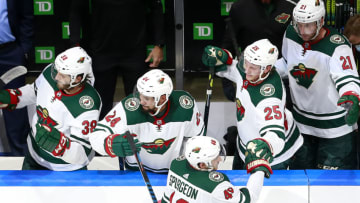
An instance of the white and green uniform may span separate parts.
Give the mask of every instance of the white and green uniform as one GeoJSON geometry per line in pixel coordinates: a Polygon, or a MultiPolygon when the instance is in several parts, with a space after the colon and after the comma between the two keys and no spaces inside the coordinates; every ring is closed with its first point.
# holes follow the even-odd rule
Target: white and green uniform
{"type": "MultiPolygon", "coordinates": [[[[122,134],[128,131],[132,134],[136,134],[138,139],[142,144],[141,150],[139,154],[145,169],[155,172],[167,172],[170,166],[171,161],[180,155],[183,144],[187,138],[203,134],[204,125],[195,101],[190,94],[184,91],[172,91],[169,98],[165,112],[159,117],[152,116],[142,110],[139,99],[130,95],[124,99],[118,104],[106,115],[104,119],[99,122],[97,127],[90,137],[91,144],[96,151],[103,155],[107,155],[104,146],[104,142],[106,137],[112,134],[122,134]]],[[[134,156],[126,156],[125,161],[127,167],[137,169],[137,163],[134,156]]]]}
{"type": "Polygon", "coordinates": [[[88,164],[95,154],[88,140],[88,135],[96,126],[99,116],[99,111],[101,107],[101,100],[96,90],[86,82],[83,89],[73,95],[68,95],[58,89],[55,82],[51,76],[51,69],[49,65],[36,80],[34,83],[23,86],[19,90],[23,93],[19,98],[19,102],[16,108],[22,108],[28,105],[36,105],[36,112],[33,117],[31,127],[31,131],[27,139],[28,146],[31,157],[40,165],[52,170],[61,171],[67,171],[76,170],[82,168],[88,164]],[[70,148],[66,149],[62,157],[52,155],[52,153],[41,148],[35,143],[36,127],[37,123],[53,126],[70,139],[70,148]]]}
{"type": "Polygon", "coordinates": [[[343,93],[350,91],[360,95],[359,79],[353,55],[348,41],[340,34],[336,30],[325,28],[327,32],[325,37],[316,43],[304,43],[292,26],[289,26],[284,36],[282,51],[283,58],[277,61],[276,66],[279,73],[283,76],[288,76],[292,99],[294,106],[293,114],[301,132],[302,133],[322,138],[336,138],[348,134],[357,129],[357,125],[349,126],[345,123],[345,118],[346,112],[344,108],[337,105],[337,101],[343,93]]]}
{"type": "Polygon", "coordinates": [[[270,165],[275,165],[284,162],[293,156],[303,143],[303,139],[298,129],[293,120],[292,113],[285,108],[286,95],[285,90],[280,77],[276,71],[271,71],[269,76],[258,85],[254,85],[247,80],[244,72],[237,67],[237,62],[235,59],[232,64],[228,65],[226,70],[218,72],[217,75],[221,77],[225,77],[237,84],[236,99],[236,110],[238,135],[237,144],[237,148],[240,156],[243,161],[246,159],[244,155],[247,143],[251,140],[257,138],[263,138],[272,145],[274,160],[270,165]]]}
{"type": "Polygon", "coordinates": [[[183,155],[172,161],[167,180],[167,185],[161,203],[176,203],[174,202],[193,203],[250,203],[250,194],[248,189],[246,188],[237,189],[231,184],[228,177],[223,173],[215,171],[207,172],[209,171],[200,171],[191,167],[183,155]]]}

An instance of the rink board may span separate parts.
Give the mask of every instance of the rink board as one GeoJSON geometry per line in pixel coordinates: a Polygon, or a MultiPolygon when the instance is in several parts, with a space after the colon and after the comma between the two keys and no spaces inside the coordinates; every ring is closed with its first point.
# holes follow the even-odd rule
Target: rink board
{"type": "MultiPolygon", "coordinates": [[[[140,172],[128,171],[102,171],[98,170],[88,171],[59,172],[51,171],[31,171],[8,170],[4,171],[0,171],[0,197],[4,200],[11,202],[52,202],[56,203],[71,202],[92,202],[96,203],[103,202],[125,202],[134,203],[151,202],[150,196],[145,186],[140,172]]],[[[260,198],[258,202],[273,202],[282,203],[289,202],[289,198],[295,203],[304,203],[308,202],[308,184],[309,180],[304,171],[275,171],[270,180],[266,178],[260,198]]],[[[167,175],[148,173],[149,178],[158,199],[161,198],[166,181],[167,175]]],[[[244,187],[249,176],[244,170],[234,171],[225,170],[221,172],[226,173],[234,185],[240,187],[244,187]]]]}
{"type": "MultiPolygon", "coordinates": [[[[128,203],[138,203],[152,202],[150,196],[142,178],[140,172],[130,171],[100,170],[79,171],[67,172],[5,170],[0,172],[0,196],[3,202],[21,202],[34,203],[42,202],[61,203],[65,202],[110,203],[117,202],[128,203]]],[[[289,203],[312,203],[325,202],[329,203],[341,202],[352,203],[359,202],[360,198],[360,171],[347,171],[301,170],[279,171],[275,171],[270,179],[265,179],[263,189],[258,202],[261,203],[289,203]]],[[[149,178],[158,199],[160,199],[165,188],[167,175],[161,174],[148,173],[149,178]]],[[[221,172],[227,174],[233,184],[238,187],[245,187],[249,176],[244,170],[233,171],[229,170],[225,170],[221,172]]]]}

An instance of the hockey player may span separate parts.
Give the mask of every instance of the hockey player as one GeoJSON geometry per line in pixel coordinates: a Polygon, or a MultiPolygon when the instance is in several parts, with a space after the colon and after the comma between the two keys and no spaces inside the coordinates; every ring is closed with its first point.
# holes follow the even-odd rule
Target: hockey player
{"type": "Polygon", "coordinates": [[[204,64],[208,66],[214,66],[218,76],[227,78],[237,84],[236,99],[236,107],[237,125],[239,137],[237,139],[237,148],[238,154],[235,154],[233,168],[244,168],[245,154],[245,147],[249,141],[255,139],[256,144],[271,152],[269,160],[273,169],[287,169],[291,163],[290,159],[301,146],[303,142],[303,138],[293,120],[292,114],[285,107],[286,94],[280,76],[273,68],[278,56],[278,49],[266,39],[262,39],[257,41],[246,47],[244,53],[241,57],[240,61],[233,60],[231,55],[227,50],[212,46],[206,46],[202,59],[204,64]]]}
{"type": "Polygon", "coordinates": [[[26,155],[23,164],[23,170],[42,170],[47,169],[59,171],[68,171],[82,169],[86,169],[86,166],[91,160],[95,154],[88,140],[89,133],[94,130],[97,123],[101,106],[101,99],[96,91],[87,81],[92,73],[91,59],[83,49],[79,47],[75,47],[65,51],[57,56],[54,63],[48,65],[34,83],[26,85],[18,89],[9,89],[0,91],[0,107],[10,109],[23,108],[29,105],[36,105],[36,112],[33,116],[31,127],[31,131],[27,139],[29,154],[26,155]]]}
{"type": "Polygon", "coordinates": [[[239,190],[232,185],[229,179],[225,174],[216,171],[220,162],[225,154],[224,149],[220,143],[212,137],[200,136],[189,138],[186,144],[185,154],[172,161],[167,180],[167,186],[161,201],[162,203],[181,202],[196,203],[200,202],[213,203],[219,203],[223,202],[232,203],[255,203],[257,200],[263,186],[264,174],[270,175],[271,167],[267,161],[255,158],[256,156],[248,150],[249,155],[246,157],[253,161],[257,160],[259,164],[254,165],[251,168],[251,174],[246,187],[239,190]]]}
{"type": "Polygon", "coordinates": [[[298,126],[304,137],[304,148],[297,157],[307,168],[334,169],[354,169],[356,165],[355,133],[359,110],[359,79],[350,45],[340,33],[333,29],[324,26],[325,11],[324,2],[320,0],[300,0],[293,11],[293,17],[292,26],[289,26],[284,34],[282,52],[283,57],[276,63],[276,67],[281,75],[288,76],[291,92],[292,100],[294,104],[293,114],[298,126]]]}
{"type": "Polygon", "coordinates": [[[158,69],[153,69],[146,73],[138,79],[135,92],[122,100],[99,122],[97,127],[94,132],[90,135],[90,141],[93,148],[102,155],[116,156],[125,157],[125,168],[137,170],[138,166],[136,160],[124,135],[127,131],[134,135],[137,145],[141,159],[145,169],[157,173],[167,172],[173,159],[179,156],[184,142],[191,136],[203,135],[204,125],[195,101],[189,93],[179,90],[173,92],[173,85],[170,77],[165,73],[158,69]]]}

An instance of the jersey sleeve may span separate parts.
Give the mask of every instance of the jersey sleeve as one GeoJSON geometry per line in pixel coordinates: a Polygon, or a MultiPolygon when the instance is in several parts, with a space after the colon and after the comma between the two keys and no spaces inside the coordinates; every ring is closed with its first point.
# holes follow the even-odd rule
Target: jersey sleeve
{"type": "Polygon", "coordinates": [[[189,138],[194,136],[203,135],[204,131],[204,122],[199,111],[196,103],[194,99],[194,101],[193,114],[191,120],[188,125],[188,126],[184,135],[185,138],[189,138]]]}
{"type": "Polygon", "coordinates": [[[227,69],[226,70],[217,72],[216,75],[220,76],[218,77],[223,77],[228,79],[235,83],[238,83],[242,85],[242,82],[243,80],[239,71],[240,71],[237,67],[238,61],[234,59],[231,65],[227,65],[227,69]]]}
{"type": "Polygon", "coordinates": [[[282,78],[286,78],[288,77],[287,64],[287,41],[286,34],[284,34],[283,41],[281,49],[282,54],[282,58],[278,59],[275,64],[275,69],[279,74],[281,77],[282,78]]]}
{"type": "Polygon", "coordinates": [[[332,56],[329,62],[330,73],[331,77],[335,84],[335,86],[340,96],[349,91],[356,93],[358,95],[360,95],[360,86],[359,88],[360,83],[359,76],[357,70],[355,61],[352,52],[351,48],[347,45],[342,45],[337,47],[332,56]]]}
{"type": "Polygon", "coordinates": [[[39,87],[42,82],[44,82],[45,79],[42,72],[38,77],[32,84],[28,84],[18,89],[22,92],[21,96],[19,96],[19,102],[17,106],[18,109],[30,105],[36,104],[37,94],[37,87],[39,87]]]}
{"type": "Polygon", "coordinates": [[[107,155],[107,154],[104,147],[104,142],[107,136],[111,135],[112,134],[122,134],[126,132],[128,130],[125,111],[121,102],[119,102],[102,120],[98,122],[97,126],[93,132],[91,133],[89,137],[91,145],[95,151],[102,155],[107,155]]]}
{"type": "Polygon", "coordinates": [[[281,102],[281,100],[277,98],[272,97],[263,100],[258,104],[256,108],[259,119],[257,125],[261,127],[259,132],[260,136],[270,143],[273,149],[274,156],[282,151],[285,144],[285,139],[284,116],[284,107],[281,102]]]}
{"type": "Polygon", "coordinates": [[[225,181],[221,183],[213,190],[212,194],[214,201],[211,202],[230,203],[250,203],[250,197],[247,192],[242,192],[238,189],[233,186],[230,182],[226,181],[225,181]]]}
{"type": "Polygon", "coordinates": [[[92,156],[90,156],[92,152],[92,148],[89,141],[89,136],[91,131],[96,127],[99,116],[99,109],[88,111],[83,113],[77,117],[71,122],[70,126],[69,135],[65,135],[70,138],[71,142],[70,149],[66,150],[62,158],[66,162],[74,164],[88,164],[91,160],[92,156]]]}

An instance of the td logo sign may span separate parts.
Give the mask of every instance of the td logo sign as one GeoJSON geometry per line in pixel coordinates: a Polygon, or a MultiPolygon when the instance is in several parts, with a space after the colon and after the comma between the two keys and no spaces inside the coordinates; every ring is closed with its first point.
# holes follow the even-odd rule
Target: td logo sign
{"type": "Polygon", "coordinates": [[[53,4],[53,0],[34,0],[34,15],[53,15],[54,13],[53,4]]]}
{"type": "Polygon", "coordinates": [[[193,26],[193,32],[194,40],[213,40],[213,24],[211,23],[194,23],[193,26]]]}
{"type": "Polygon", "coordinates": [[[52,63],[55,59],[55,48],[53,47],[35,47],[35,63],[52,63]]]}
{"type": "Polygon", "coordinates": [[[229,14],[230,9],[232,5],[235,1],[238,1],[236,0],[221,0],[221,16],[228,16],[229,14]]]}
{"type": "Polygon", "coordinates": [[[70,34],[69,23],[70,22],[62,22],[62,38],[65,39],[69,39],[70,34]]]}

